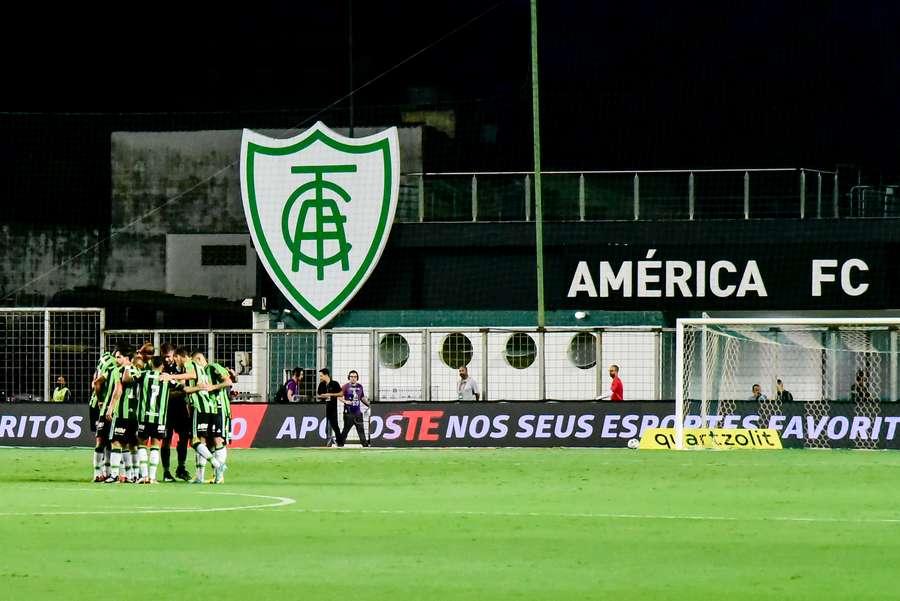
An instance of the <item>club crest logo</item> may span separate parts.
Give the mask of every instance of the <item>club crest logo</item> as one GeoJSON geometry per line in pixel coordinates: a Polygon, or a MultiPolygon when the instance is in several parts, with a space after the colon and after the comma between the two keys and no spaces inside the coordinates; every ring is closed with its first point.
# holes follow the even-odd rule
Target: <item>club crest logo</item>
{"type": "Polygon", "coordinates": [[[364,138],[348,138],[334,132],[319,121],[310,129],[290,139],[276,139],[245,129],[242,138],[240,173],[245,216],[258,255],[273,281],[299,312],[318,329],[329,322],[357,293],[375,268],[387,241],[395,214],[399,190],[399,147],[397,129],[392,128],[364,138]]]}

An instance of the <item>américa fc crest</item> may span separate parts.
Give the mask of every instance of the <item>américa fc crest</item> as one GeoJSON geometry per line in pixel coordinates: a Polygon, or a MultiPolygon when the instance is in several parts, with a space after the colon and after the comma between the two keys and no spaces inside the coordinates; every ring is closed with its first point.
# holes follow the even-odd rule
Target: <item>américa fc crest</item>
{"type": "Polygon", "coordinates": [[[319,121],[307,131],[287,139],[273,138],[245,129],[242,138],[240,171],[243,202],[246,219],[257,252],[271,279],[300,313],[317,329],[328,323],[359,291],[376,266],[388,239],[396,209],[399,190],[399,146],[397,129],[393,128],[362,138],[349,138],[334,132],[319,121]]]}

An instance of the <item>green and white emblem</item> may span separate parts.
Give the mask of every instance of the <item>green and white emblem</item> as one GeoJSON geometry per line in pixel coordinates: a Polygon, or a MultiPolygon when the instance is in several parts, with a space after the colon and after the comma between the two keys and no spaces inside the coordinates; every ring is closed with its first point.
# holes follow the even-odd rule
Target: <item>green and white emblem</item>
{"type": "Polygon", "coordinates": [[[240,173],[244,211],[257,253],[273,281],[299,312],[318,329],[329,322],[357,293],[375,268],[387,241],[393,223],[399,191],[399,147],[397,129],[392,128],[364,138],[348,138],[334,132],[319,122],[308,130],[290,139],[276,139],[245,129],[242,140],[240,173]]]}

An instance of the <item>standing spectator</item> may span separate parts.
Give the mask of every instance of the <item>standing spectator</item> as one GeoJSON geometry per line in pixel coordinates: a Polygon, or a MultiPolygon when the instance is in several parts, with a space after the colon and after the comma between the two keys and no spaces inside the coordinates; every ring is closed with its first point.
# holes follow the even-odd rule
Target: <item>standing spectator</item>
{"type": "Polygon", "coordinates": [[[300,389],[300,384],[304,376],[303,369],[296,367],[292,371],[291,377],[287,382],[285,387],[287,400],[289,402],[298,402],[301,400],[300,389]]]}
{"type": "Polygon", "coordinates": [[[788,391],[784,389],[783,383],[781,379],[776,379],[776,397],[777,401],[782,402],[792,402],[793,398],[792,394],[788,391]]]}
{"type": "Polygon", "coordinates": [[[325,400],[326,404],[326,418],[328,422],[330,430],[330,434],[327,443],[328,446],[343,446],[344,442],[341,436],[341,431],[338,424],[337,413],[337,399],[343,395],[342,389],[339,383],[333,380],[330,375],[330,371],[326,368],[319,369],[320,379],[317,390],[317,398],[325,400]]]}
{"type": "Polygon", "coordinates": [[[468,375],[467,366],[463,366],[459,368],[459,375],[460,379],[458,383],[458,400],[480,400],[480,390],[477,382],[468,375]]]}
{"type": "Polygon", "coordinates": [[[608,369],[608,371],[611,381],[609,390],[598,398],[598,400],[603,400],[620,401],[624,400],[624,389],[623,384],[619,376],[619,366],[615,364],[611,364],[608,369]]]}
{"type": "Polygon", "coordinates": [[[864,370],[857,370],[855,381],[850,388],[850,400],[858,403],[860,402],[876,400],[868,385],[868,379],[864,370]]]}
{"type": "Polygon", "coordinates": [[[748,400],[753,401],[759,402],[768,400],[767,396],[761,392],[761,388],[760,384],[753,384],[752,389],[752,393],[748,400]]]}
{"type": "Polygon", "coordinates": [[[57,386],[54,390],[52,396],[52,402],[71,402],[71,395],[70,391],[67,387],[66,379],[64,376],[60,375],[57,380],[57,386]]]}
{"type": "Polygon", "coordinates": [[[341,446],[345,443],[351,427],[355,426],[361,444],[365,447],[369,446],[369,442],[366,437],[363,419],[362,403],[369,407],[369,402],[365,395],[363,387],[358,381],[359,377],[357,370],[351,370],[348,375],[349,382],[343,385],[341,401],[344,405],[344,426],[340,436],[341,446]]]}

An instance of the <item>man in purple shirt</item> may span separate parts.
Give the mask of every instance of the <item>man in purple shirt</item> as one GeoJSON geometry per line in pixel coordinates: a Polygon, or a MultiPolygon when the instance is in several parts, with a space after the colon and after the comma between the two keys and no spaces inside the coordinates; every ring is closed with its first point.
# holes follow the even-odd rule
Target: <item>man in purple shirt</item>
{"type": "Polygon", "coordinates": [[[345,441],[351,427],[355,426],[361,444],[365,447],[369,446],[369,442],[366,437],[362,405],[369,406],[369,402],[365,395],[363,387],[358,381],[359,377],[357,370],[351,370],[348,375],[349,380],[342,388],[342,396],[338,398],[344,405],[344,424],[339,441],[345,441]]]}
{"type": "Polygon", "coordinates": [[[301,400],[300,389],[300,383],[303,377],[303,368],[295,367],[292,372],[291,378],[286,382],[286,394],[288,402],[298,402],[301,400]]]}

